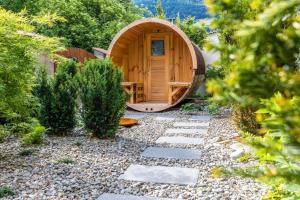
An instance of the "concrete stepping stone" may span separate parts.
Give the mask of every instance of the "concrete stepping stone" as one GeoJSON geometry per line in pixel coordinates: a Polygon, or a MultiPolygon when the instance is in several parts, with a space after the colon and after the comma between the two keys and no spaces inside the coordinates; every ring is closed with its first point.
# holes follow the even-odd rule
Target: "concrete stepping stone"
{"type": "Polygon", "coordinates": [[[194,138],[179,136],[175,136],[177,137],[163,137],[157,138],[159,139],[155,142],[158,144],[166,143],[171,144],[185,144],[196,145],[200,145],[204,144],[204,139],[202,138],[194,138]]]}
{"type": "Polygon", "coordinates": [[[204,128],[203,130],[203,128],[201,129],[197,128],[199,129],[186,129],[182,128],[184,129],[176,128],[170,128],[172,129],[167,129],[165,133],[170,134],[206,134],[208,130],[204,128]]]}
{"type": "Polygon", "coordinates": [[[198,115],[194,115],[196,116],[192,116],[192,117],[188,119],[191,121],[210,121],[211,119],[211,117],[207,115],[202,115],[204,116],[198,115]]]}
{"type": "Polygon", "coordinates": [[[128,118],[132,119],[141,120],[145,118],[147,116],[143,114],[125,114],[124,118],[128,118]]]}
{"type": "Polygon", "coordinates": [[[166,199],[150,197],[141,196],[125,195],[115,194],[105,193],[101,195],[97,200],[172,200],[170,199],[166,199]]]}
{"type": "Polygon", "coordinates": [[[172,116],[159,116],[154,118],[156,119],[154,120],[159,121],[174,121],[176,118],[172,116]]]}
{"type": "Polygon", "coordinates": [[[124,174],[119,177],[119,179],[121,179],[131,181],[147,182],[154,183],[174,184],[183,185],[191,185],[193,186],[197,184],[197,183],[199,172],[197,169],[189,168],[172,167],[158,166],[153,166],[135,165],[131,165],[125,172],[124,174]]]}
{"type": "Polygon", "coordinates": [[[173,126],[176,127],[207,127],[209,126],[209,122],[175,122],[173,126]]]}
{"type": "Polygon", "coordinates": [[[196,150],[187,149],[177,148],[166,148],[154,147],[150,147],[146,149],[142,154],[143,157],[162,158],[178,159],[182,159],[199,160],[201,155],[201,152],[196,150]]]}

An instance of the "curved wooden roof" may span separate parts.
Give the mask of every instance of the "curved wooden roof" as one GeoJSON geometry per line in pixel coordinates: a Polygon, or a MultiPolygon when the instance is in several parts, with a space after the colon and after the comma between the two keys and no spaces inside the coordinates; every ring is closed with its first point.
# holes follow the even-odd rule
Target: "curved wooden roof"
{"type": "Polygon", "coordinates": [[[174,31],[184,40],[188,47],[191,55],[192,61],[192,65],[193,69],[199,69],[199,65],[197,56],[196,52],[195,47],[186,34],[180,29],[175,25],[168,21],[162,19],[154,18],[146,18],[135,21],[124,28],[115,36],[110,45],[107,54],[109,58],[115,45],[122,36],[122,35],[140,25],[146,24],[149,23],[153,23],[168,27],[174,31]]]}

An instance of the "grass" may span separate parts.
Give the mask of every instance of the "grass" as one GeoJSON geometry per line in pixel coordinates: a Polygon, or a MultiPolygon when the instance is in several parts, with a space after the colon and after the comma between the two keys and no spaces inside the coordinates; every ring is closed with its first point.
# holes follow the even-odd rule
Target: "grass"
{"type": "Polygon", "coordinates": [[[73,159],[66,157],[64,158],[63,158],[57,161],[57,163],[62,164],[74,164],[75,162],[73,159]]]}
{"type": "Polygon", "coordinates": [[[33,149],[25,149],[21,151],[20,150],[19,155],[24,157],[26,156],[30,156],[33,155],[34,151],[33,149]]]}
{"type": "Polygon", "coordinates": [[[9,196],[13,196],[15,193],[14,192],[10,187],[4,186],[5,187],[0,187],[0,198],[8,197],[9,196]]]}

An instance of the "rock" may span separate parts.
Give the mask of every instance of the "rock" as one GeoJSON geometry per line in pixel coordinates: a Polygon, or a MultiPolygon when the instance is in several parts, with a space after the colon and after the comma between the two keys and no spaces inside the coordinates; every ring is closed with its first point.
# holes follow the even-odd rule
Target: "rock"
{"type": "MultiPolygon", "coordinates": [[[[117,134],[118,140],[89,140],[81,127],[76,129],[73,136],[59,137],[48,136],[49,144],[38,148],[35,155],[24,158],[16,156],[22,147],[20,142],[10,141],[0,144],[0,168],[1,174],[0,179],[1,185],[13,186],[17,190],[14,199],[28,199],[32,197],[38,199],[97,199],[102,193],[126,194],[138,196],[160,197],[174,199],[189,199],[194,200],[201,199],[242,199],[253,200],[260,199],[265,190],[262,185],[253,181],[235,177],[227,177],[222,180],[212,178],[210,172],[212,168],[221,166],[226,167],[240,165],[237,161],[228,157],[234,152],[238,149],[248,149],[239,144],[233,145],[231,149],[227,144],[219,141],[230,141],[239,132],[229,118],[211,118],[208,129],[201,129],[193,127],[185,127],[186,131],[172,126],[176,122],[189,122],[190,116],[182,114],[177,110],[164,113],[145,114],[140,121],[140,126],[119,130],[117,134]],[[196,186],[186,186],[174,184],[159,184],[143,182],[127,181],[118,179],[128,168],[132,164],[151,166],[161,166],[181,168],[193,168],[198,170],[199,174],[196,186]],[[176,148],[201,151],[200,160],[190,160],[144,157],[140,156],[146,148],[152,146],[164,148],[176,148]],[[154,144],[159,137],[173,137],[171,136],[197,138],[201,137],[204,142],[200,144],[154,144]],[[70,165],[66,164],[57,164],[57,160],[68,157],[76,162],[70,165]],[[174,116],[174,121],[162,121],[158,123],[155,118],[164,116],[174,116]],[[79,141],[81,143],[80,148],[73,144],[79,141]],[[117,141],[122,141],[120,145],[117,141]]],[[[129,111],[128,115],[135,115],[138,113],[129,111]]]]}
{"type": "Polygon", "coordinates": [[[244,155],[245,151],[243,150],[236,150],[230,154],[230,157],[234,159],[237,159],[244,155]]]}

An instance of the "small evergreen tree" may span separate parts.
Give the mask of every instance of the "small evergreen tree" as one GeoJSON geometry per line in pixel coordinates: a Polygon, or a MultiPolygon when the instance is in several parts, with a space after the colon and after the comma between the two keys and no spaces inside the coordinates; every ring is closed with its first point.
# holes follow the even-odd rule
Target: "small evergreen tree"
{"type": "Polygon", "coordinates": [[[75,116],[76,112],[76,105],[77,91],[76,84],[74,78],[77,72],[77,64],[73,61],[68,61],[63,63],[58,66],[58,70],[55,74],[53,78],[47,76],[45,70],[42,71],[39,80],[37,91],[37,96],[39,97],[41,105],[40,118],[41,123],[48,128],[54,133],[62,133],[67,132],[73,129],[76,124],[76,120],[75,116]]]}
{"type": "Polygon", "coordinates": [[[162,19],[166,19],[165,11],[164,11],[161,0],[157,0],[156,7],[156,17],[162,19]]]}
{"type": "Polygon", "coordinates": [[[100,138],[109,137],[113,137],[119,125],[120,118],[124,115],[126,100],[126,96],[123,89],[121,85],[122,77],[123,79],[122,71],[113,65],[112,61],[108,59],[102,61],[96,60],[92,60],[85,63],[84,70],[80,78],[80,94],[83,107],[83,112],[82,114],[84,123],[86,128],[90,131],[96,136],[100,138]]]}

